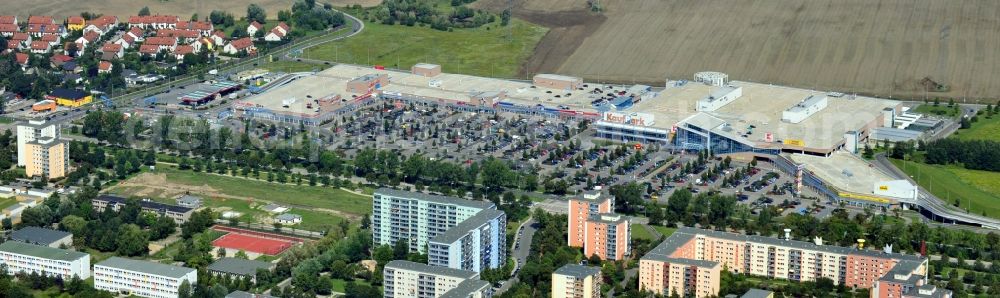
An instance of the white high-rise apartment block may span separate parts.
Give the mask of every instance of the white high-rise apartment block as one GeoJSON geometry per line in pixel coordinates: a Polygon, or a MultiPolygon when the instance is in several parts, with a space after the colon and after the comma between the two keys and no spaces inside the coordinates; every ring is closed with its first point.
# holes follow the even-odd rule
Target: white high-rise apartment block
{"type": "Polygon", "coordinates": [[[8,241],[0,244],[0,262],[6,266],[8,274],[23,273],[27,274],[36,273],[42,275],[58,277],[67,282],[75,276],[81,279],[86,279],[90,277],[90,255],[85,253],[13,241],[8,241]]]}
{"type": "Polygon", "coordinates": [[[492,289],[488,282],[480,280],[477,272],[428,265],[409,261],[395,260],[388,263],[383,269],[384,298],[445,298],[458,297],[487,298],[492,296],[492,289]]]}
{"type": "Polygon", "coordinates": [[[191,268],[161,264],[152,262],[113,257],[94,265],[94,287],[99,290],[104,290],[125,295],[131,295],[154,298],[178,298],[178,289],[185,280],[193,287],[197,282],[197,271],[191,268]]]}
{"type": "Polygon", "coordinates": [[[18,123],[16,133],[18,154],[17,165],[22,167],[27,165],[32,160],[32,156],[28,155],[28,151],[26,149],[26,145],[41,138],[47,138],[58,139],[61,137],[60,126],[59,124],[47,123],[43,120],[34,120],[34,119],[27,122],[18,123]]]}
{"type": "Polygon", "coordinates": [[[392,245],[401,240],[407,241],[411,252],[426,253],[429,240],[444,233],[458,224],[472,217],[483,210],[496,209],[495,205],[490,202],[466,200],[458,198],[381,188],[374,193],[372,222],[373,240],[375,246],[384,245],[392,245]]]}

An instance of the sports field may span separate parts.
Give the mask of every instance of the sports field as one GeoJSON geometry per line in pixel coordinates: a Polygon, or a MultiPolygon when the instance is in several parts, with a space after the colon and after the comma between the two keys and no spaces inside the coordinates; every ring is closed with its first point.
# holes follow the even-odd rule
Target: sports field
{"type": "Polygon", "coordinates": [[[969,170],[953,166],[928,165],[921,163],[892,159],[893,164],[915,179],[921,186],[940,198],[951,203],[958,201],[961,208],[967,208],[977,214],[984,214],[989,217],[1000,218],[1000,182],[1000,173],[994,172],[969,170]]]}
{"type": "MultiPolygon", "coordinates": [[[[635,81],[662,84],[664,78],[689,79],[695,72],[709,70],[726,72],[732,79],[883,96],[923,98],[926,87],[941,83],[944,92],[931,92],[929,96],[996,99],[1000,94],[1000,61],[1000,38],[999,2],[987,0],[796,0],[781,1],[603,0],[598,2],[606,9],[603,14],[590,13],[585,0],[515,0],[514,16],[548,26],[552,33],[543,40],[536,55],[544,54],[547,49],[569,50],[570,55],[550,55],[539,69],[528,71],[555,72],[600,80],[635,81]]],[[[472,5],[498,12],[507,6],[508,0],[479,0],[472,5]]]]}
{"type": "Polygon", "coordinates": [[[546,28],[515,20],[513,24],[513,39],[506,39],[506,29],[500,28],[497,22],[473,29],[454,29],[453,33],[419,26],[388,25],[366,22],[365,28],[360,34],[344,40],[324,44],[307,49],[303,54],[303,58],[367,65],[380,65],[390,68],[409,70],[411,65],[422,62],[440,64],[444,72],[508,78],[515,77],[521,65],[532,53],[537,43],[546,32],[546,28]]]}
{"type": "Polygon", "coordinates": [[[261,254],[272,255],[277,255],[291,247],[296,243],[301,242],[285,239],[280,239],[279,235],[272,235],[264,233],[258,233],[254,234],[239,232],[228,232],[228,233],[212,242],[212,246],[236,250],[242,250],[261,254]]]}

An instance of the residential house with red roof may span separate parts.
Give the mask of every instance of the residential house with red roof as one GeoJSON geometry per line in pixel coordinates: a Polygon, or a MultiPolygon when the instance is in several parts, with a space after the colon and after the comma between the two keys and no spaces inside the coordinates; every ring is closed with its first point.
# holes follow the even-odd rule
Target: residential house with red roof
{"type": "Polygon", "coordinates": [[[150,29],[152,30],[169,28],[171,29],[176,28],[176,24],[181,20],[177,16],[167,15],[151,15],[147,16],[129,16],[129,27],[137,27],[143,29],[150,29]]]}
{"type": "Polygon", "coordinates": [[[153,37],[149,37],[144,40],[143,45],[154,45],[161,49],[165,49],[171,51],[175,49],[178,43],[177,38],[171,37],[165,37],[155,36],[153,37]]]}
{"type": "Polygon", "coordinates": [[[30,25],[36,24],[39,25],[51,25],[56,24],[53,17],[51,16],[29,16],[27,23],[30,25]]]}
{"type": "Polygon", "coordinates": [[[255,36],[256,32],[263,29],[263,25],[261,24],[256,21],[252,21],[248,26],[246,30],[246,31],[250,37],[255,36]]]}
{"type": "Polygon", "coordinates": [[[290,27],[282,21],[263,37],[265,41],[280,41],[284,39],[290,31],[290,27]]]}
{"type": "Polygon", "coordinates": [[[114,56],[114,58],[119,58],[123,57],[124,53],[124,48],[122,45],[115,43],[106,43],[101,47],[100,52],[103,54],[112,53],[114,56]]]}
{"type": "Polygon", "coordinates": [[[119,21],[116,16],[101,16],[90,21],[83,29],[84,33],[91,32],[91,31],[96,32],[102,36],[114,30],[114,28],[118,25],[119,21]]]}
{"type": "Polygon", "coordinates": [[[14,40],[8,40],[7,43],[6,51],[8,52],[13,51],[17,51],[23,48],[23,46],[21,42],[14,40]]]}
{"type": "Polygon", "coordinates": [[[82,51],[87,49],[88,45],[95,42],[99,39],[100,35],[95,32],[89,32],[74,41],[77,45],[77,49],[82,51]]]}
{"type": "Polygon", "coordinates": [[[135,40],[131,35],[127,34],[123,34],[120,38],[113,42],[123,47],[124,49],[128,49],[132,47],[132,45],[136,44],[135,40]]]}
{"type": "Polygon", "coordinates": [[[16,24],[18,23],[18,19],[16,15],[3,15],[1,16],[0,17],[0,24],[16,24]]]}
{"type": "Polygon", "coordinates": [[[32,41],[30,45],[30,51],[33,53],[40,54],[44,54],[50,52],[52,47],[49,43],[44,41],[38,40],[34,41],[32,41]]]}
{"type": "Polygon", "coordinates": [[[132,36],[136,42],[140,42],[144,41],[145,33],[141,28],[136,27],[132,27],[126,34],[132,36]]]}
{"type": "Polygon", "coordinates": [[[17,32],[12,35],[8,38],[8,42],[15,42],[19,43],[19,48],[25,48],[29,47],[31,42],[34,41],[32,37],[26,33],[21,32],[17,32]]]}
{"type": "Polygon", "coordinates": [[[248,37],[244,37],[236,40],[231,41],[230,43],[225,46],[223,51],[231,55],[235,55],[239,53],[244,52],[251,55],[255,53],[256,49],[254,45],[252,40],[248,37]]]}
{"type": "Polygon", "coordinates": [[[171,37],[179,39],[181,43],[189,43],[198,40],[201,36],[199,30],[179,29],[160,29],[156,31],[156,37],[171,37]]]}
{"type": "Polygon", "coordinates": [[[69,16],[66,21],[66,25],[68,30],[73,31],[83,30],[86,25],[86,20],[81,16],[69,16]]]}
{"type": "Polygon", "coordinates": [[[48,35],[42,35],[38,40],[49,42],[51,46],[58,46],[61,42],[62,40],[60,35],[50,34],[46,34],[48,35]]]}
{"type": "Polygon", "coordinates": [[[214,30],[214,26],[211,22],[191,21],[181,21],[176,23],[176,29],[185,30],[194,30],[198,31],[201,36],[209,36],[214,30]]]}
{"type": "Polygon", "coordinates": [[[36,37],[47,34],[57,34],[65,37],[68,34],[65,29],[61,24],[29,24],[25,31],[29,34],[36,37]]]}
{"type": "Polygon", "coordinates": [[[20,32],[20,27],[16,24],[0,24],[0,35],[4,36],[5,37],[9,37],[16,33],[20,32]]]}
{"type": "Polygon", "coordinates": [[[185,55],[193,54],[195,51],[193,46],[189,45],[179,45],[173,53],[178,60],[180,60],[184,59],[185,55]]]}
{"type": "Polygon", "coordinates": [[[143,55],[155,55],[160,52],[160,47],[156,45],[146,44],[142,44],[139,48],[139,53],[143,55]]]}
{"type": "Polygon", "coordinates": [[[220,30],[216,30],[210,37],[215,45],[221,45],[225,44],[226,40],[228,39],[224,32],[220,30]]]}
{"type": "Polygon", "coordinates": [[[29,63],[30,55],[29,55],[25,53],[17,52],[15,55],[16,62],[21,66],[22,71],[25,71],[27,68],[29,63]]]}
{"type": "Polygon", "coordinates": [[[98,67],[98,73],[109,73],[111,72],[113,68],[113,64],[111,62],[103,60],[99,62],[98,67]]]}

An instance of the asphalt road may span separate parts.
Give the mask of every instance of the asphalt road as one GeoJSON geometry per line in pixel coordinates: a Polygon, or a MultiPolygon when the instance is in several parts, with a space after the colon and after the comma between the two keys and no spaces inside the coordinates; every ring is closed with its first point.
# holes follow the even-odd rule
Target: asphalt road
{"type": "MultiPolygon", "coordinates": [[[[526,263],[526,259],[530,251],[533,235],[538,229],[533,225],[537,222],[533,218],[529,218],[528,220],[522,223],[518,230],[518,234],[515,238],[515,242],[511,251],[511,255],[516,261],[514,272],[518,272],[522,266],[526,263]]],[[[498,295],[507,291],[515,283],[519,281],[515,273],[511,278],[504,282],[502,286],[497,289],[495,294],[498,295]]]]}
{"type": "MultiPolygon", "coordinates": [[[[967,213],[963,210],[958,209],[945,202],[932,194],[922,187],[919,187],[919,191],[917,200],[917,204],[937,216],[950,220],[956,220],[981,225],[985,228],[1000,229],[1000,220],[985,217],[967,213]]],[[[879,153],[876,157],[874,164],[881,169],[897,178],[909,180],[913,185],[918,185],[913,179],[897,168],[887,159],[884,153],[879,153]]]]}
{"type": "MultiPolygon", "coordinates": [[[[362,21],[351,15],[344,13],[350,23],[350,31],[345,35],[339,30],[328,29],[327,33],[320,35],[293,42],[278,48],[274,49],[270,52],[251,57],[241,59],[237,62],[216,68],[219,73],[225,73],[232,70],[243,69],[254,66],[266,61],[268,56],[285,57],[290,53],[325,43],[351,37],[358,34],[364,29],[364,25],[362,21]]],[[[192,73],[187,75],[173,79],[163,84],[138,90],[122,95],[116,96],[112,98],[113,102],[118,103],[124,102],[128,103],[137,98],[140,98],[150,94],[157,94],[173,86],[193,84],[198,81],[198,73],[192,73]]],[[[204,69],[201,74],[207,74],[208,69],[204,69]]],[[[95,104],[101,103],[98,100],[95,104]]]]}

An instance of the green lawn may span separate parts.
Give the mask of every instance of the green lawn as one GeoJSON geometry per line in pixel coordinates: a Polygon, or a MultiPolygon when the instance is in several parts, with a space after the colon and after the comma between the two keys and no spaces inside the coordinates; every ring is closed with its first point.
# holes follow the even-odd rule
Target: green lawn
{"type": "Polygon", "coordinates": [[[289,227],[313,231],[324,231],[337,226],[340,222],[346,219],[325,212],[313,211],[301,209],[292,209],[289,213],[297,214],[302,216],[302,223],[289,227]]]}
{"type": "Polygon", "coordinates": [[[169,167],[159,167],[156,172],[165,173],[169,182],[190,185],[206,185],[224,194],[236,196],[249,197],[286,204],[322,208],[326,208],[359,215],[369,213],[372,207],[370,197],[353,194],[337,188],[316,186],[271,183],[260,181],[176,169],[169,167]]]}
{"type": "Polygon", "coordinates": [[[968,129],[959,129],[954,135],[954,137],[964,140],[989,140],[1000,141],[1000,115],[995,115],[988,119],[985,114],[977,117],[978,121],[974,123],[971,123],[971,127],[968,129]]]}
{"type": "MultiPolygon", "coordinates": [[[[348,282],[342,279],[332,279],[332,288],[334,292],[338,292],[342,293],[345,291],[344,289],[347,283],[348,282]]],[[[363,280],[359,279],[358,279],[354,281],[356,283],[370,285],[369,283],[363,280]]]]}
{"type": "Polygon", "coordinates": [[[1000,173],[994,172],[969,170],[954,166],[929,165],[910,161],[893,160],[894,164],[916,180],[923,187],[938,197],[949,202],[960,200],[960,207],[970,209],[977,213],[996,218],[1000,218],[1000,195],[1000,173]]]}
{"type": "Polygon", "coordinates": [[[923,104],[913,109],[909,110],[909,112],[931,115],[946,116],[952,117],[956,117],[958,114],[954,107],[948,107],[947,102],[941,102],[939,106],[934,106],[933,103],[929,104],[923,104]]]}
{"type": "Polygon", "coordinates": [[[344,40],[327,43],[307,49],[304,54],[303,58],[318,59],[346,63],[368,65],[383,65],[389,68],[408,69],[414,64],[422,62],[440,64],[444,72],[510,78],[515,77],[520,66],[532,53],[539,40],[547,32],[546,28],[515,19],[513,23],[513,39],[507,40],[506,35],[507,29],[499,27],[499,22],[472,29],[456,29],[452,32],[441,31],[419,26],[389,25],[366,22],[365,28],[360,34],[344,40]]]}
{"type": "Polygon", "coordinates": [[[630,227],[631,235],[633,239],[640,239],[655,240],[655,236],[653,235],[645,228],[640,224],[632,224],[630,227]]]}
{"type": "Polygon", "coordinates": [[[13,205],[17,203],[17,202],[16,198],[12,196],[13,197],[5,198],[0,198],[0,209],[6,208],[13,205]]]}
{"type": "Polygon", "coordinates": [[[655,226],[654,224],[653,228],[659,232],[665,236],[663,237],[668,237],[674,233],[677,229],[675,228],[666,227],[662,226],[655,226]]]}

